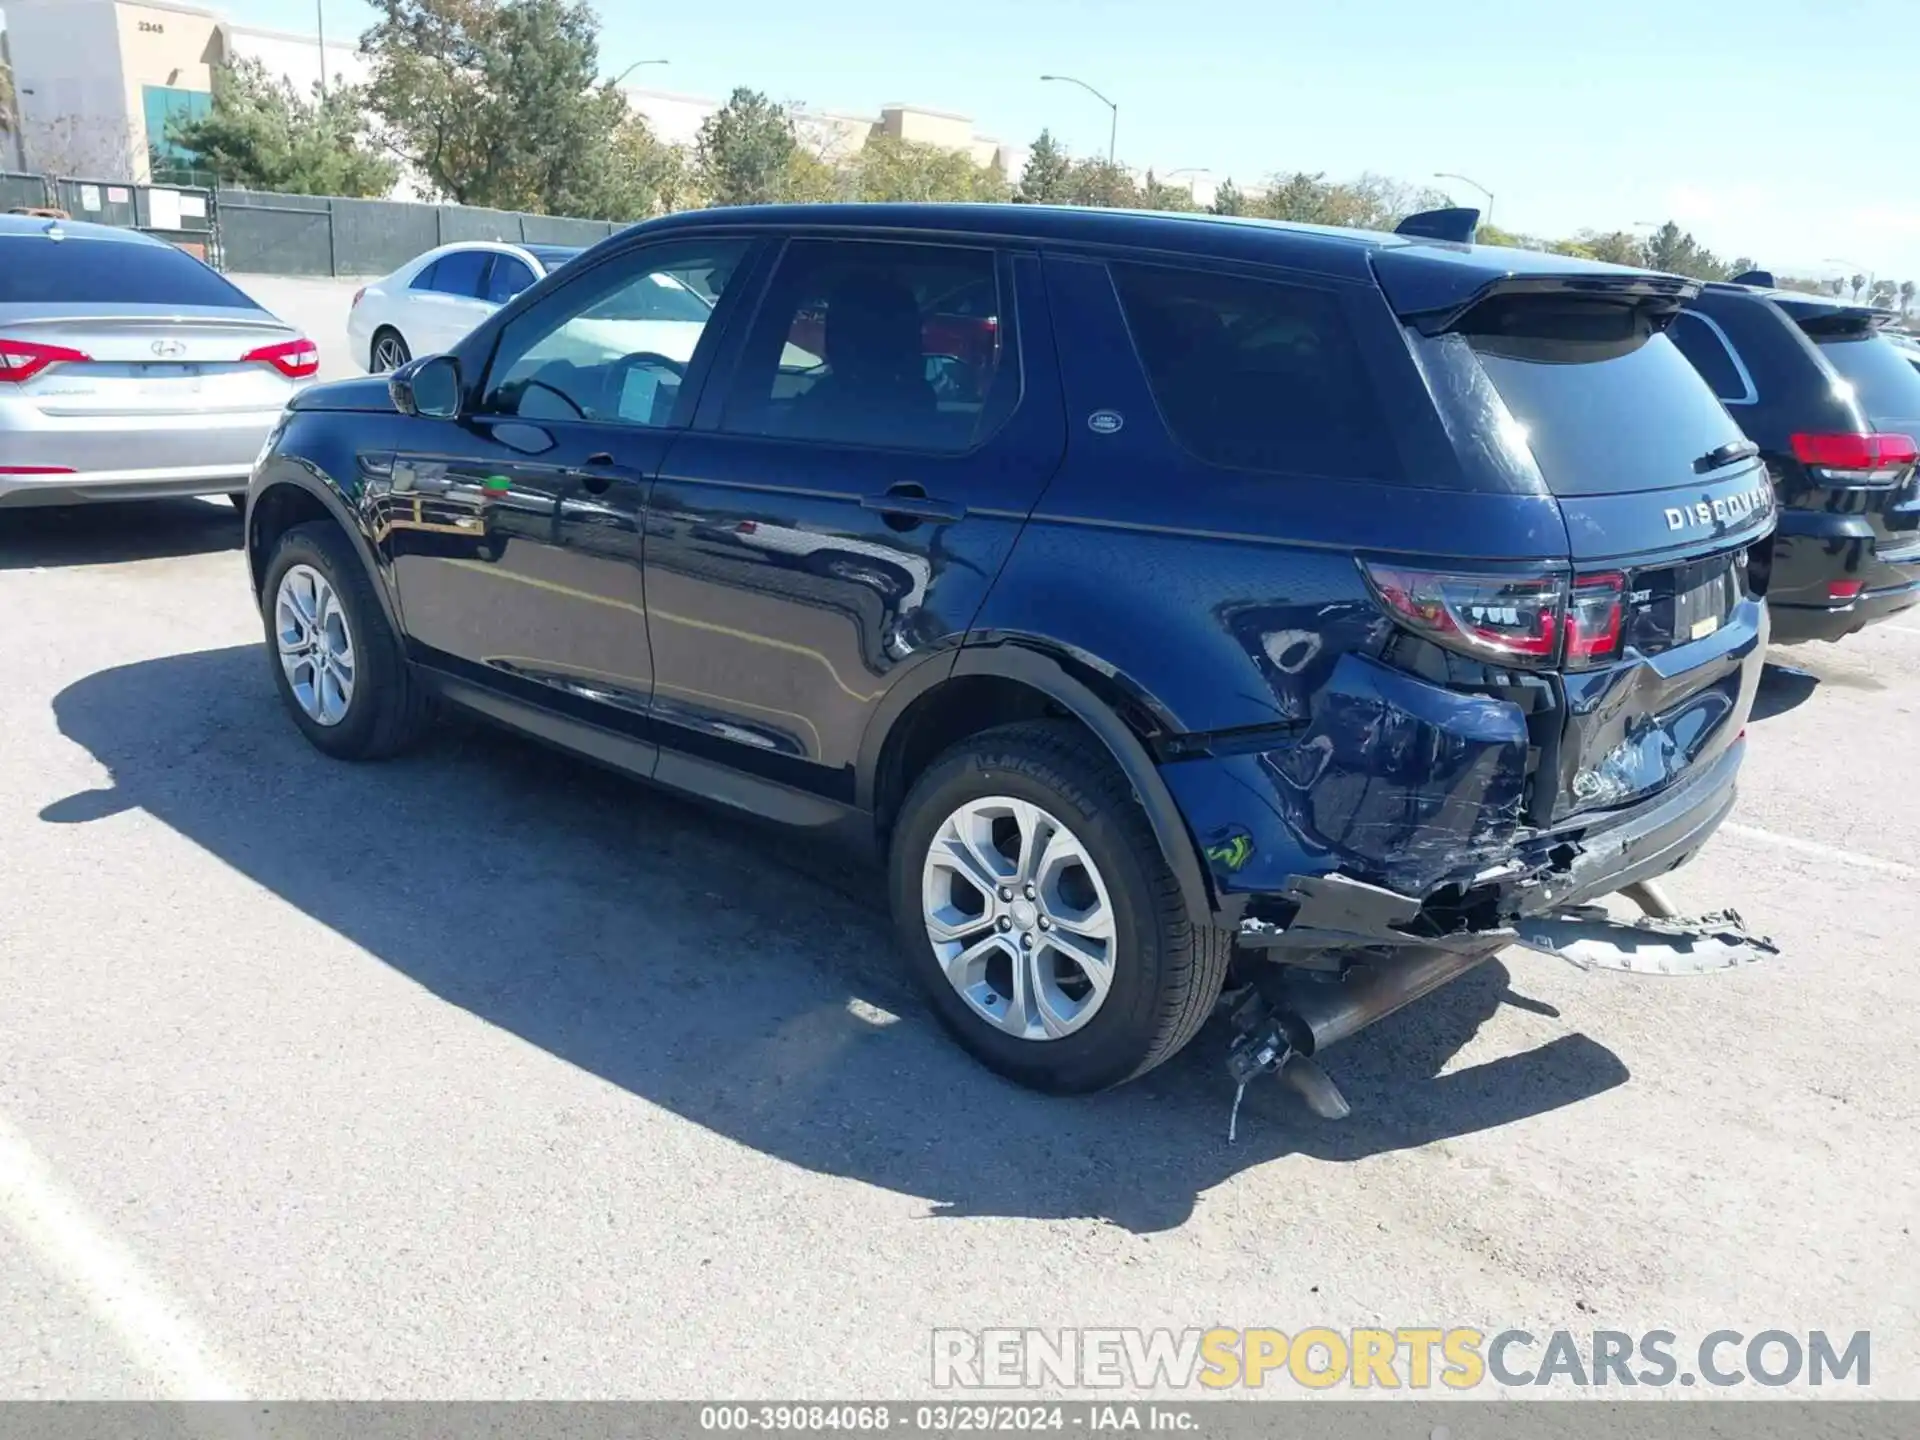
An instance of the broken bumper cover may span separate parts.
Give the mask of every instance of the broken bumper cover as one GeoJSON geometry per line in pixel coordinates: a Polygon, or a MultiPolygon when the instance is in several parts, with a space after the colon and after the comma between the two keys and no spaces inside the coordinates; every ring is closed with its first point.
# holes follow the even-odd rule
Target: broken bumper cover
{"type": "Polygon", "coordinates": [[[1647,800],[1548,829],[1529,829],[1519,819],[1524,737],[1499,732],[1500,717],[1486,713],[1478,741],[1453,743],[1449,765],[1428,768],[1419,787],[1398,783],[1389,775],[1345,785],[1339,775],[1327,776],[1346,815],[1340,847],[1325,842],[1325,827],[1300,810],[1298,790],[1276,780],[1263,753],[1206,756],[1167,764],[1160,769],[1199,846],[1217,901],[1219,922],[1234,925],[1250,913],[1283,918],[1300,879],[1341,874],[1360,877],[1419,906],[1445,898],[1453,910],[1482,916],[1482,928],[1590,900],[1675,869],[1700,849],[1733,809],[1744,739],[1647,800]],[[1355,850],[1364,850],[1375,863],[1354,864],[1355,850]]]}

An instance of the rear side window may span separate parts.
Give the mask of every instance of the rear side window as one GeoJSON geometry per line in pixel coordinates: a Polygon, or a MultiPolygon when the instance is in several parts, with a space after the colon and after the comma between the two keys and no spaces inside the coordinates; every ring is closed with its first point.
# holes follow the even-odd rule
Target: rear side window
{"type": "Polygon", "coordinates": [[[466,298],[476,298],[481,294],[482,280],[492,256],[491,252],[474,250],[453,252],[443,256],[415,281],[413,287],[466,298]]]}
{"type": "Polygon", "coordinates": [[[1207,462],[1232,468],[1372,479],[1396,479],[1395,455],[1357,344],[1336,295],[1327,291],[1240,276],[1133,264],[1114,264],[1111,269],[1136,349],[1163,419],[1180,445],[1207,462]]]}
{"type": "Polygon", "coordinates": [[[1844,338],[1814,337],[1821,353],[1853,387],[1865,415],[1877,425],[1920,422],[1920,372],[1898,348],[1879,335],[1860,335],[1844,338]]]}
{"type": "Polygon", "coordinates": [[[495,256],[493,266],[488,276],[486,299],[494,304],[503,304],[533,284],[534,278],[531,268],[515,257],[501,254],[495,256]]]}
{"type": "Polygon", "coordinates": [[[118,304],[194,306],[258,310],[247,295],[204,264],[172,246],[72,238],[56,241],[37,236],[0,237],[0,304],[118,304]]]}
{"type": "Polygon", "coordinates": [[[1756,398],[1744,372],[1719,328],[1708,320],[1691,312],[1680,312],[1668,330],[1669,337],[1707,382],[1718,398],[1727,403],[1752,403],[1756,398]]]}
{"type": "Polygon", "coordinates": [[[1551,492],[1563,496],[1629,493],[1696,483],[1695,460],[1743,436],[1704,379],[1650,315],[1637,306],[1571,297],[1531,295],[1498,297],[1480,304],[1458,325],[1518,426],[1551,492]]]}

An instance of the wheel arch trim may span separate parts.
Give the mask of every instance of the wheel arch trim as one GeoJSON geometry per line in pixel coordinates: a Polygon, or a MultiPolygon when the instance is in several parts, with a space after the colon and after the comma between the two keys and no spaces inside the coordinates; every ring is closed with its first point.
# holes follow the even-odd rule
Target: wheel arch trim
{"type": "Polygon", "coordinates": [[[273,491],[291,488],[318,502],[345,535],[373,583],[372,587],[385,617],[397,637],[406,633],[370,539],[360,520],[333,484],[315,475],[311,470],[282,456],[269,459],[252,488],[247,506],[245,544],[251,583],[257,605],[264,602],[265,567],[269,557],[258,543],[258,522],[263,500],[273,491]]]}
{"type": "Polygon", "coordinates": [[[1186,822],[1146,747],[1109,704],[1050,655],[1024,645],[1009,642],[961,648],[948,665],[929,659],[892,686],[863,743],[857,779],[857,804],[871,814],[876,806],[880,763],[890,737],[910,706],[946,681],[978,676],[1012,680],[1046,695],[1090,729],[1118,765],[1143,810],[1190,914],[1199,922],[1218,912],[1186,822]]]}

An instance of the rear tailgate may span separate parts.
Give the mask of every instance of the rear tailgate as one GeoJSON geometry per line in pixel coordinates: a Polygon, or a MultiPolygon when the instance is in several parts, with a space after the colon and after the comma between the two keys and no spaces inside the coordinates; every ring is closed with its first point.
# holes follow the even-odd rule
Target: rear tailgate
{"type": "Polygon", "coordinates": [[[1542,824],[1638,802],[1718,757],[1735,742],[1750,708],[1765,646],[1764,551],[1749,552],[1773,530],[1774,496],[1761,460],[1705,383],[1662,331],[1692,282],[1542,257],[1538,274],[1523,268],[1537,257],[1515,254],[1518,273],[1469,293],[1450,295],[1430,270],[1418,284],[1388,284],[1394,251],[1376,260],[1389,299],[1400,305],[1416,346],[1467,347],[1491,386],[1473,399],[1488,411],[1475,423],[1500,435],[1520,469],[1533,471],[1564,516],[1574,599],[1569,615],[1594,651],[1575,657],[1569,640],[1557,677],[1563,707],[1557,723],[1540,733],[1533,816],[1542,824]]]}
{"type": "Polygon", "coordinates": [[[17,343],[24,358],[59,356],[18,383],[14,393],[48,417],[138,417],[278,410],[292,390],[289,374],[269,360],[244,358],[298,341],[298,334],[262,311],[198,310],[156,306],[74,307],[57,316],[20,313],[26,308],[0,306],[0,339],[17,343]]]}
{"type": "MultiPolygon", "coordinates": [[[[1892,316],[1887,312],[1822,298],[1775,295],[1775,302],[1792,317],[1851,388],[1864,416],[1874,431],[1903,435],[1920,445],[1920,371],[1908,354],[1879,332],[1892,316]]],[[[1909,472],[1872,479],[1864,476],[1848,477],[1849,484],[1827,486],[1815,502],[1830,512],[1862,516],[1872,528],[1878,551],[1900,554],[1920,543],[1920,478],[1909,472]]]]}

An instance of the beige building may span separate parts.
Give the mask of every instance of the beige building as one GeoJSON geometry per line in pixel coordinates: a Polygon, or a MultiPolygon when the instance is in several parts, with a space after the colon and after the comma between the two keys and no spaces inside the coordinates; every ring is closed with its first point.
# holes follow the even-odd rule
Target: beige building
{"type": "Polygon", "coordinates": [[[166,138],[168,117],[201,115],[210,107],[214,68],[235,59],[254,58],[304,91],[318,83],[323,67],[329,78],[362,79],[365,67],[354,46],[226,24],[219,12],[170,0],[4,0],[7,48],[13,65],[22,155],[29,169],[84,178],[148,180],[157,159],[163,168],[179,154],[166,138]]]}
{"type": "MultiPolygon", "coordinates": [[[[201,115],[210,107],[214,68],[249,57],[308,94],[325,78],[353,83],[365,79],[367,67],[351,34],[329,39],[228,24],[216,10],[170,0],[1,0],[18,96],[19,136],[27,169],[77,178],[150,180],[157,163],[164,178],[184,179],[167,168],[185,159],[166,137],[168,117],[201,115]]],[[[803,108],[796,117],[803,141],[824,159],[843,162],[880,134],[965,152],[978,164],[1011,171],[1014,156],[996,140],[977,134],[969,117],[892,103],[875,116],[803,108]]],[[[661,91],[626,89],[627,99],[665,141],[689,146],[719,101],[661,91]]]]}

